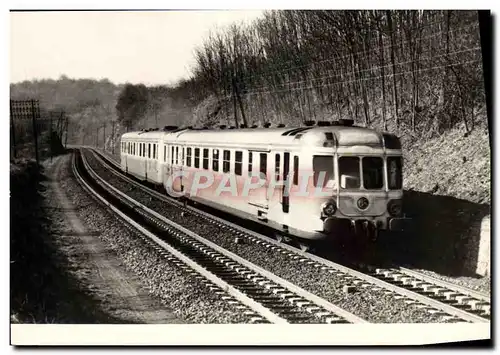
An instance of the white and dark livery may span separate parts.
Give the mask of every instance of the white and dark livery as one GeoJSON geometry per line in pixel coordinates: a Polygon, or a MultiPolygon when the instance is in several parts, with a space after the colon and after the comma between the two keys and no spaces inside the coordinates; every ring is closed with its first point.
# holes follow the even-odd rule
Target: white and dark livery
{"type": "Polygon", "coordinates": [[[214,177],[214,184],[191,195],[192,177],[183,177],[174,180],[172,190],[185,193],[188,199],[270,226],[283,235],[287,234],[301,238],[316,240],[347,233],[348,229],[362,235],[375,236],[379,230],[403,230],[409,219],[402,217],[402,154],[400,140],[395,136],[370,129],[352,126],[352,121],[346,120],[335,125],[281,128],[218,129],[214,130],[166,127],[164,131],[153,130],[123,134],[121,144],[121,166],[124,171],[140,179],[156,184],[166,184],[173,173],[181,171],[191,173],[198,170],[209,171],[214,177]],[[220,192],[221,180],[223,187],[236,183],[238,191],[236,196],[228,191],[220,192]],[[244,196],[245,184],[263,185],[257,189],[252,189],[244,196]]]}

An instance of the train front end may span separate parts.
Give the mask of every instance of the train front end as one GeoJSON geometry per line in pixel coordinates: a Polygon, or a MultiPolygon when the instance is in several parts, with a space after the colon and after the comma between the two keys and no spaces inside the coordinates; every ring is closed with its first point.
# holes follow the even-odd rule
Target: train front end
{"type": "MultiPolygon", "coordinates": [[[[312,158],[313,186],[316,192],[320,187],[321,193],[308,198],[309,212],[315,213],[313,230],[310,239],[323,239],[351,237],[373,240],[377,239],[381,231],[400,232],[411,229],[411,219],[403,215],[403,180],[402,176],[403,160],[400,141],[396,136],[358,127],[342,127],[331,132],[330,139],[318,140],[319,135],[304,140],[304,144],[310,146],[308,155],[312,158]]],[[[322,134],[327,138],[329,134],[322,134]]]]}

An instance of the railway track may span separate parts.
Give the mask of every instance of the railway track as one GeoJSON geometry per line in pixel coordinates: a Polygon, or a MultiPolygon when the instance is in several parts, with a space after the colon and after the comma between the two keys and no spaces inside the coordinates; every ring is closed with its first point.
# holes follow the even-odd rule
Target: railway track
{"type": "Polygon", "coordinates": [[[368,265],[361,265],[355,269],[336,263],[313,254],[301,251],[289,245],[278,242],[271,238],[239,226],[235,224],[190,206],[185,206],[181,203],[151,189],[123,174],[118,164],[100,153],[92,151],[100,162],[108,167],[112,173],[141,189],[153,197],[175,206],[185,213],[193,214],[207,222],[228,229],[234,236],[244,239],[246,243],[251,243],[265,247],[282,254],[294,260],[329,273],[334,277],[342,279],[346,285],[377,290],[381,289],[393,294],[396,299],[401,299],[408,304],[412,304],[432,314],[442,315],[443,319],[447,321],[489,322],[491,317],[490,297],[486,295],[401,267],[387,268],[378,268],[368,265]]]}
{"type": "Polygon", "coordinates": [[[198,274],[200,282],[218,294],[229,303],[239,304],[252,323],[365,323],[366,321],[330,303],[212,243],[204,238],[169,220],[132,199],[109,184],[96,174],[89,165],[83,155],[75,153],[73,169],[75,175],[84,188],[111,209],[130,225],[142,233],[147,240],[156,244],[156,248],[172,261],[183,267],[189,272],[198,274]]]}

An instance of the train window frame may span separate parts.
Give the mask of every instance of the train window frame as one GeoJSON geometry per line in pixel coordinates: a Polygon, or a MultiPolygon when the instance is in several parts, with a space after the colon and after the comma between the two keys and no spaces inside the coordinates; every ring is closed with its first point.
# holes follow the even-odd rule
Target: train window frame
{"type": "Polygon", "coordinates": [[[252,176],[253,170],[253,153],[252,151],[248,151],[248,175],[251,176],[252,176]]]}
{"type": "Polygon", "coordinates": [[[392,191],[397,190],[402,190],[403,188],[403,157],[401,156],[387,156],[386,158],[387,180],[387,185],[388,189],[392,191]],[[391,187],[391,179],[390,162],[392,161],[399,162],[397,169],[399,170],[396,178],[398,183],[396,187],[391,187]]]}
{"type": "Polygon", "coordinates": [[[293,185],[299,186],[299,162],[300,164],[299,156],[295,155],[294,156],[294,160],[293,165],[294,163],[293,170],[293,185]]]}
{"type": "Polygon", "coordinates": [[[223,162],[222,166],[223,170],[223,173],[230,173],[231,171],[231,150],[223,150],[223,162]],[[227,154],[228,156],[225,155],[227,154]]]}
{"type": "Polygon", "coordinates": [[[362,157],[361,158],[361,167],[362,185],[363,189],[373,191],[379,191],[383,189],[384,189],[384,168],[385,170],[384,160],[382,156],[364,156],[362,157]],[[379,187],[367,187],[365,181],[365,159],[376,159],[379,161],[380,165],[379,173],[380,183],[379,187]]]}
{"type": "Polygon", "coordinates": [[[153,159],[155,159],[156,151],[156,144],[153,144],[153,159]]]}
{"type": "Polygon", "coordinates": [[[209,148],[203,148],[202,155],[202,169],[207,170],[209,170],[209,152],[210,154],[209,148]]]}
{"type": "Polygon", "coordinates": [[[200,148],[195,148],[194,151],[194,167],[198,169],[199,169],[200,165],[200,148]]]}
{"type": "Polygon", "coordinates": [[[267,177],[267,153],[260,153],[259,156],[259,171],[261,178],[263,174],[263,177],[265,180],[267,177]],[[264,165],[263,163],[264,161],[264,165]]]}
{"type": "Polygon", "coordinates": [[[334,155],[324,154],[314,154],[312,163],[313,173],[313,186],[323,188],[336,188],[335,184],[336,182],[336,174],[334,160],[334,155]],[[330,168],[330,164],[326,165],[325,166],[324,162],[331,163],[331,168],[330,175],[325,175],[323,179],[320,184],[318,184],[319,180],[319,173],[327,170],[322,169],[318,169],[326,166],[330,168]]]}
{"type": "Polygon", "coordinates": [[[338,167],[338,173],[339,185],[341,190],[349,190],[351,189],[358,190],[362,189],[362,183],[361,160],[359,156],[349,155],[341,155],[343,156],[339,156],[337,161],[338,167]],[[341,166],[343,159],[357,159],[358,167],[357,174],[358,172],[357,181],[357,186],[349,186],[347,187],[343,186],[342,181],[342,175],[343,169],[341,166]]]}
{"type": "Polygon", "coordinates": [[[243,151],[235,151],[235,164],[234,169],[235,175],[241,176],[243,172],[243,151]]]}
{"type": "Polygon", "coordinates": [[[219,163],[220,158],[219,149],[214,148],[212,151],[212,170],[216,172],[219,172],[220,168],[220,164],[219,163]]]}
{"type": "Polygon", "coordinates": [[[275,172],[274,170],[275,176],[274,174],[275,181],[280,181],[281,179],[281,153],[276,153],[275,156],[275,162],[274,167],[275,165],[275,172]]]}
{"type": "Polygon", "coordinates": [[[186,165],[187,167],[191,167],[192,165],[192,149],[191,147],[187,147],[186,156],[186,165]]]}

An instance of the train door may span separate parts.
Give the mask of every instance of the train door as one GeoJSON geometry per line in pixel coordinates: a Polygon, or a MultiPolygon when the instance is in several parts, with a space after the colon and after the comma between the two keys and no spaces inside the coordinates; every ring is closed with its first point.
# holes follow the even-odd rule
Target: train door
{"type": "Polygon", "coordinates": [[[257,216],[259,220],[267,221],[267,213],[269,209],[269,196],[268,192],[269,186],[268,178],[272,178],[271,169],[268,169],[268,153],[255,151],[251,151],[252,157],[252,165],[254,166],[251,181],[252,185],[254,186],[258,183],[260,187],[251,189],[248,193],[249,204],[257,208],[257,216]]]}
{"type": "Polygon", "coordinates": [[[283,172],[282,177],[283,183],[281,189],[281,199],[282,209],[283,213],[289,213],[289,201],[290,183],[291,183],[289,178],[290,166],[290,155],[289,151],[284,153],[283,166],[283,172]]]}
{"type": "Polygon", "coordinates": [[[159,142],[153,144],[153,169],[152,171],[153,175],[153,179],[157,182],[161,181],[161,179],[159,177],[159,166],[158,168],[159,162],[159,142]]]}
{"type": "Polygon", "coordinates": [[[181,146],[180,148],[179,146],[180,152],[179,168],[180,174],[180,191],[183,192],[184,190],[184,184],[183,173],[185,169],[185,146],[181,146]]]}

